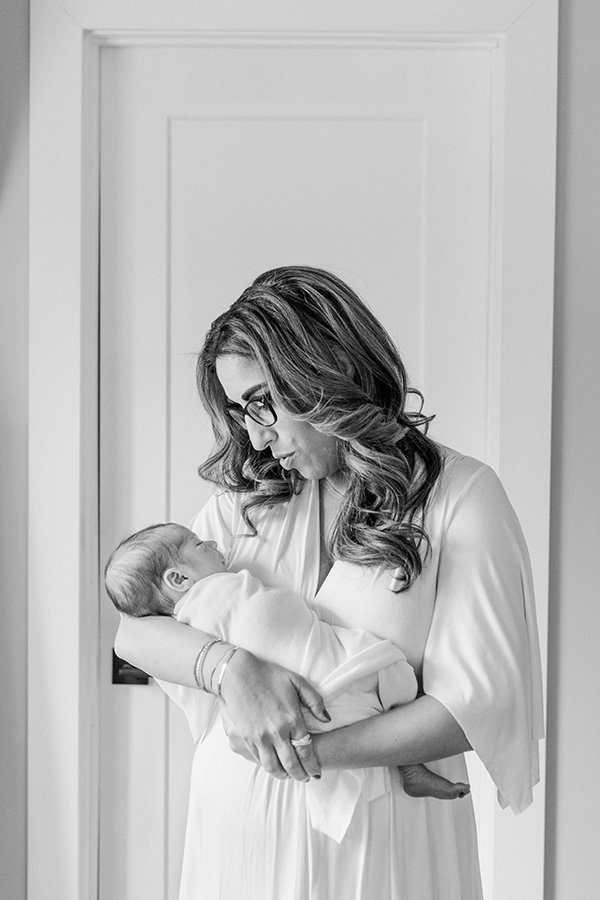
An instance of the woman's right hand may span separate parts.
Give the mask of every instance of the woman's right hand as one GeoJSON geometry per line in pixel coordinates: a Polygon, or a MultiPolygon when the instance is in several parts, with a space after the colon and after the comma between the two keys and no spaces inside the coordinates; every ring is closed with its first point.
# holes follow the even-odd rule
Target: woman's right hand
{"type": "Polygon", "coordinates": [[[234,655],[228,665],[221,687],[222,713],[224,724],[232,749],[261,765],[269,774],[281,779],[289,777],[299,781],[306,781],[311,777],[320,777],[321,770],[311,745],[294,748],[289,741],[303,737],[309,732],[301,706],[308,708],[314,717],[325,723],[331,721],[320,694],[302,677],[280,666],[263,661],[241,648],[234,655]]]}

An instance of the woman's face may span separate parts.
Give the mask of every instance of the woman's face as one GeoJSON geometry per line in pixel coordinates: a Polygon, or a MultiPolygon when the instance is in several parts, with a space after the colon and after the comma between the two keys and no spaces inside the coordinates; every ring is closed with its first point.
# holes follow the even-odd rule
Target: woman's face
{"type": "MultiPolygon", "coordinates": [[[[268,448],[285,470],[295,469],[306,479],[314,480],[335,475],[339,469],[337,442],[335,438],[320,432],[309,423],[297,419],[273,402],[273,407],[277,415],[277,421],[270,426],[261,425],[247,415],[244,421],[251,443],[256,450],[260,451],[268,448]]],[[[217,376],[230,402],[243,407],[252,399],[269,392],[265,375],[255,360],[228,353],[216,360],[217,376]]]]}

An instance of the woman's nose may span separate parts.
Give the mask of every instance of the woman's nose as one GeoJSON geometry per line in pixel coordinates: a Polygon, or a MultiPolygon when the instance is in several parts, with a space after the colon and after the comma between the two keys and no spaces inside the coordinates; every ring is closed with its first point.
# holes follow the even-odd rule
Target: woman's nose
{"type": "Polygon", "coordinates": [[[255,450],[260,451],[266,448],[275,439],[275,433],[272,426],[266,426],[256,422],[248,416],[246,418],[246,427],[251,442],[255,450]]]}

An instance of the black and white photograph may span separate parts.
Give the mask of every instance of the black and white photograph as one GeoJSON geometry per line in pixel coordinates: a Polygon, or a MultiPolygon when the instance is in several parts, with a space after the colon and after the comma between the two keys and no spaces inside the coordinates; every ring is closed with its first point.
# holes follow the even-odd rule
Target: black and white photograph
{"type": "Polygon", "coordinates": [[[600,175],[599,171],[600,5],[594,0],[334,0],[330,2],[158,0],[4,0],[0,12],[0,227],[3,628],[1,632],[0,897],[7,900],[596,900],[600,881],[598,790],[592,759],[600,724],[595,665],[600,622],[594,547],[600,540],[600,403],[600,175]]]}

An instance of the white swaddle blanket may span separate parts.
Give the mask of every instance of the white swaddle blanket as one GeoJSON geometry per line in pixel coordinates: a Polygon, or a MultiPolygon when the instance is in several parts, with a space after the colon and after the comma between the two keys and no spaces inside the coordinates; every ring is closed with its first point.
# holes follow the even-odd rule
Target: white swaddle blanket
{"type": "MultiPolygon", "coordinates": [[[[415,674],[401,650],[389,640],[381,640],[367,632],[323,623],[303,600],[291,592],[265,586],[244,569],[239,573],[225,572],[210,576],[196,583],[177,605],[174,611],[177,619],[246,649],[264,659],[284,666],[306,677],[322,695],[333,721],[326,726],[307,713],[307,724],[311,732],[333,729],[368,717],[391,707],[415,699],[417,688],[415,674]]],[[[390,790],[390,773],[386,767],[372,767],[363,769],[323,771],[321,780],[312,779],[305,784],[308,813],[313,827],[340,842],[345,834],[359,799],[370,801],[390,790]]],[[[200,741],[213,722],[216,705],[215,697],[195,690],[159,681],[165,691],[185,712],[194,739],[200,741]]]]}

